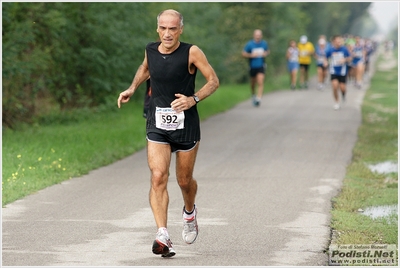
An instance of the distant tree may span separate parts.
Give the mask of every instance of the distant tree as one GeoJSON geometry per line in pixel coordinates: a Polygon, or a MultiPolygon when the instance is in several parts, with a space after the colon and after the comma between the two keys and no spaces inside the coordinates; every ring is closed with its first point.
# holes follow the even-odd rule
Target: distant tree
{"type": "MultiPolygon", "coordinates": [[[[47,12],[46,7],[43,3],[36,4],[15,2],[15,3],[2,3],[2,22],[3,26],[2,37],[2,83],[3,87],[2,94],[2,109],[3,126],[11,127],[18,121],[30,121],[36,109],[35,102],[36,98],[46,83],[52,60],[48,52],[52,48],[42,42],[44,38],[40,23],[36,18],[36,14],[42,14],[47,12]]],[[[51,19],[50,15],[46,16],[51,19]]]]}
{"type": "Polygon", "coordinates": [[[358,35],[362,37],[369,38],[373,36],[379,32],[379,27],[376,21],[368,14],[364,14],[364,15],[360,17],[356,20],[354,22],[350,28],[349,33],[351,33],[355,35],[358,35]]]}
{"type": "Polygon", "coordinates": [[[354,23],[361,17],[366,14],[371,3],[369,2],[305,2],[301,4],[301,10],[306,13],[310,20],[310,22],[307,26],[307,34],[310,41],[315,42],[317,41],[319,35],[323,34],[327,36],[328,38],[336,34],[342,34],[349,33],[354,23]]]}

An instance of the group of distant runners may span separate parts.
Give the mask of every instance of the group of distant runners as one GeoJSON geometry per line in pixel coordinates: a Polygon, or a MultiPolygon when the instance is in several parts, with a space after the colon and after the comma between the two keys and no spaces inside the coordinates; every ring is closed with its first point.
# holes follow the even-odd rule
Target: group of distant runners
{"type": "Polygon", "coordinates": [[[371,55],[375,50],[376,44],[369,39],[364,39],[359,36],[347,35],[334,35],[329,42],[325,35],[320,35],[316,46],[307,40],[307,36],[304,35],[300,37],[300,43],[297,45],[295,40],[290,40],[286,55],[291,82],[291,89],[296,90],[297,72],[300,68],[300,88],[308,88],[308,70],[314,56],[317,68],[318,82],[317,86],[320,91],[324,88],[326,79],[329,73],[332,86],[334,98],[334,110],[340,109],[339,92],[340,90],[343,102],[345,101],[346,89],[346,85],[347,81],[352,81],[357,88],[361,90],[364,74],[369,71],[369,63],[371,55]]]}
{"type": "MultiPolygon", "coordinates": [[[[369,39],[364,39],[359,36],[347,35],[335,35],[328,41],[325,35],[320,35],[315,46],[309,41],[307,36],[303,35],[299,38],[299,42],[293,39],[289,41],[289,46],[286,52],[287,67],[290,79],[290,87],[293,91],[297,88],[304,89],[308,89],[309,71],[310,66],[314,60],[316,64],[318,80],[317,86],[318,90],[323,90],[326,84],[326,79],[330,75],[334,98],[334,110],[340,109],[339,92],[342,94],[342,101],[345,101],[346,89],[347,80],[353,82],[356,88],[361,89],[364,74],[369,71],[369,60],[376,47],[376,43],[369,39]]],[[[249,59],[249,68],[251,92],[254,106],[259,106],[263,92],[266,66],[265,59],[270,53],[268,43],[262,39],[262,32],[259,28],[253,31],[253,39],[247,42],[242,52],[242,56],[249,59]]]]}

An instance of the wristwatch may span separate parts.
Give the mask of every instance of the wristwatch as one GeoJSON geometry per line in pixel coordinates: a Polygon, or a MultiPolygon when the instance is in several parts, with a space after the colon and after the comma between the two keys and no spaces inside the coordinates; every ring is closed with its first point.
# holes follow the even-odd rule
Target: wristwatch
{"type": "Polygon", "coordinates": [[[197,97],[199,96],[193,95],[193,97],[197,105],[197,103],[201,100],[197,97]]]}

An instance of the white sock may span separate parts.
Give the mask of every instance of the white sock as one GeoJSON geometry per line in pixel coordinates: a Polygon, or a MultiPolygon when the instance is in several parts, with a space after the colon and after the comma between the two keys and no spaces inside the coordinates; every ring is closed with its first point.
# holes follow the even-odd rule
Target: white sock
{"type": "Polygon", "coordinates": [[[193,210],[190,214],[186,213],[186,209],[184,209],[183,216],[185,218],[189,218],[195,215],[195,204],[193,210]]]}
{"type": "Polygon", "coordinates": [[[158,229],[158,233],[164,234],[164,235],[169,237],[169,235],[166,227],[161,227],[158,229]]]}

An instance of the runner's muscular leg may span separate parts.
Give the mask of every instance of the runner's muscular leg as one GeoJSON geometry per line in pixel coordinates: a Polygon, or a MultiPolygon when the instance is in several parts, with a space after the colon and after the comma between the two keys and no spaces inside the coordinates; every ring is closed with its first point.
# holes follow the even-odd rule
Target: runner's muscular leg
{"type": "Polygon", "coordinates": [[[335,101],[338,102],[339,100],[339,94],[338,92],[339,88],[339,84],[338,80],[334,79],[336,80],[332,80],[331,82],[332,84],[332,88],[335,101]]]}
{"type": "Polygon", "coordinates": [[[257,97],[261,99],[261,98],[263,94],[264,84],[265,74],[261,73],[258,73],[256,77],[257,81],[258,89],[257,93],[257,97]]]}
{"type": "Polygon", "coordinates": [[[324,72],[322,67],[317,67],[318,81],[319,83],[323,83],[324,77],[324,73],[322,72],[324,72]]]}
{"type": "Polygon", "coordinates": [[[364,71],[364,64],[362,63],[358,63],[357,67],[356,68],[356,82],[361,83],[362,81],[362,79],[364,71]]]}
{"type": "Polygon", "coordinates": [[[153,213],[156,222],[157,228],[163,227],[167,227],[167,219],[169,198],[167,188],[167,184],[168,180],[170,163],[171,159],[171,150],[170,145],[166,144],[162,144],[151,142],[147,142],[148,158],[148,164],[150,169],[151,175],[151,185],[150,189],[149,198],[150,203],[153,213]]]}
{"type": "Polygon", "coordinates": [[[346,92],[346,83],[339,83],[339,88],[341,92],[345,94],[346,92]]]}
{"type": "Polygon", "coordinates": [[[194,207],[197,190],[197,183],[193,176],[193,172],[197,153],[199,145],[199,141],[196,146],[192,150],[188,151],[180,151],[176,153],[176,173],[178,184],[181,190],[186,210],[191,211],[194,207]]]}
{"type": "Polygon", "coordinates": [[[255,95],[256,77],[251,77],[250,81],[251,93],[253,95],[255,95]]]}
{"type": "Polygon", "coordinates": [[[300,66],[300,77],[299,79],[300,85],[304,84],[305,80],[305,68],[304,66],[300,66]]]}
{"type": "Polygon", "coordinates": [[[309,78],[308,75],[308,69],[306,66],[304,69],[304,82],[308,82],[309,78]]]}

